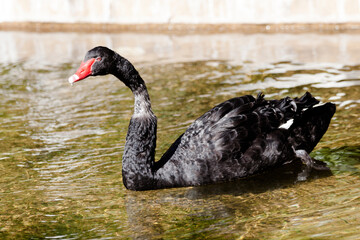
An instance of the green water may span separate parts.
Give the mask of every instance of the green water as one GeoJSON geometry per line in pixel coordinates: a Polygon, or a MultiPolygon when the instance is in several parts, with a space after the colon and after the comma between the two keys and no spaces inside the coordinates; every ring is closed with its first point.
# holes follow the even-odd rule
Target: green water
{"type": "MultiPolygon", "coordinates": [[[[111,36],[111,44],[128,52],[148,86],[153,108],[158,118],[158,139],[157,160],[185,128],[196,118],[216,104],[232,97],[263,91],[268,98],[295,97],[309,91],[324,102],[333,101],[337,106],[337,111],[327,133],[312,154],[316,159],[324,161],[330,166],[332,172],[312,172],[308,180],[304,182],[296,182],[296,175],[302,168],[299,162],[251,178],[228,183],[197,187],[170,189],[141,192],[134,192],[124,189],[121,178],[121,159],[128,122],[132,113],[133,99],[131,93],[122,83],[110,76],[87,79],[71,87],[66,80],[75,71],[87,49],[74,50],[79,43],[71,42],[73,48],[45,48],[52,35],[17,33],[1,33],[7,37],[33,39],[36,49],[28,55],[0,60],[0,239],[265,239],[360,239],[360,128],[360,61],[341,64],[355,53],[345,51],[338,62],[322,60],[320,50],[312,49],[311,43],[307,43],[300,51],[309,51],[316,56],[310,63],[298,56],[286,56],[287,60],[280,60],[271,52],[266,53],[268,60],[257,61],[257,57],[246,56],[246,60],[240,60],[232,55],[221,53],[226,46],[213,46],[220,55],[211,57],[206,54],[194,56],[180,53],[173,49],[189,44],[193,39],[192,51],[198,51],[198,36],[181,36],[172,41],[175,46],[159,46],[159,38],[149,35],[111,36]],[[147,46],[141,51],[122,38],[136,39],[145,38],[137,46],[147,46]],[[61,57],[61,52],[68,53],[71,49],[70,57],[61,57]],[[125,50],[117,45],[116,40],[124,47],[132,45],[125,50]]],[[[246,39],[267,37],[272,41],[294,37],[285,35],[246,35],[246,39]]],[[[95,39],[85,47],[107,43],[94,33],[79,37],[95,39]]],[[[55,39],[73,39],[73,34],[58,34],[55,39]]],[[[335,35],[318,35],[330,41],[338,40],[335,35]]],[[[243,37],[227,35],[223,39],[234,39],[243,37]]],[[[206,36],[216,42],[219,36],[206,36]]],[[[0,49],[4,54],[8,54],[7,49],[0,49]]],[[[13,51],[24,46],[14,46],[13,51]]],[[[246,47],[242,47],[238,52],[245,51],[246,47]]],[[[303,38],[297,34],[294,39],[303,38]]]]}

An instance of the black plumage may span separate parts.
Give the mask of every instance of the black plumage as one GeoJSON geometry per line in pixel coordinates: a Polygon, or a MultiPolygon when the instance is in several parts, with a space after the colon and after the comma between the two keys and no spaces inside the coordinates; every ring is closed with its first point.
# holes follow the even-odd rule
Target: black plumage
{"type": "Polygon", "coordinates": [[[249,176],[299,158],[309,167],[322,168],[309,155],[326,131],[332,117],[335,112],[335,104],[327,103],[321,106],[315,106],[319,102],[308,92],[300,98],[293,99],[288,97],[278,100],[266,100],[261,93],[255,98],[249,95],[234,98],[226,101],[216,106],[194,121],[189,127],[172,145],[158,161],[154,160],[156,145],[157,119],[152,111],[149,96],[144,82],[135,68],[130,62],[113,51],[105,47],[97,47],[87,52],[84,62],[95,59],[89,70],[89,74],[85,76],[74,75],[68,79],[72,83],[90,76],[113,74],[128,86],[135,95],[134,113],[130,121],[122,162],[122,173],[124,185],[130,190],[143,190],[174,187],[192,186],[226,181],[249,176]],[[287,129],[281,125],[289,121],[294,121],[287,129]]]}

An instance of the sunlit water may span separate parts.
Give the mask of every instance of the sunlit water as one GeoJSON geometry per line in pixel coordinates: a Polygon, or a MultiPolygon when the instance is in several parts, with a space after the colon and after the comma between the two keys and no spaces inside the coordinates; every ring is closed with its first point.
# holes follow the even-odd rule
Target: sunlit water
{"type": "Polygon", "coordinates": [[[0,239],[116,239],[120,238],[163,239],[181,238],[188,239],[222,238],[233,239],[360,239],[360,142],[359,138],[360,72],[360,35],[319,35],[313,34],[291,35],[244,35],[238,34],[177,36],[129,34],[86,34],[64,33],[52,34],[0,32],[2,42],[0,53],[0,239]],[[323,102],[330,101],[337,103],[337,111],[326,134],[312,154],[316,159],[326,161],[332,172],[313,172],[306,182],[296,182],[296,176],[302,166],[298,162],[249,179],[222,184],[141,192],[134,192],[124,189],[121,178],[121,159],[128,123],[132,113],[133,99],[131,93],[121,82],[110,76],[87,79],[71,87],[66,80],[78,67],[86,51],[95,45],[106,45],[116,50],[133,62],[147,83],[154,111],[158,115],[159,125],[157,159],[194,119],[216,104],[232,97],[263,91],[268,98],[295,97],[309,91],[323,102]]]}

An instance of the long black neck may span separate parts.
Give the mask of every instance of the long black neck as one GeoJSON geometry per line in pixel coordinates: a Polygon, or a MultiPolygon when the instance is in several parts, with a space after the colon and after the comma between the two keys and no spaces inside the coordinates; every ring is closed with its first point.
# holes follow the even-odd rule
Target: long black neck
{"type": "Polygon", "coordinates": [[[130,88],[134,95],[135,100],[134,107],[134,113],[130,121],[126,141],[122,162],[122,174],[125,187],[132,190],[142,190],[151,189],[154,184],[153,175],[153,171],[156,143],[157,121],[156,117],[152,111],[149,95],[145,83],[137,71],[131,63],[121,56],[117,55],[115,65],[112,74],[119,78],[124,84],[130,88]]]}

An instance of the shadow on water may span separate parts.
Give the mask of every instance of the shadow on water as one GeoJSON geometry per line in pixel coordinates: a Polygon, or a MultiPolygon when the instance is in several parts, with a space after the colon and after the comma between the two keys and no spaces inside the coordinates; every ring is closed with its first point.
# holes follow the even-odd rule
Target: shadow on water
{"type": "Polygon", "coordinates": [[[307,169],[305,165],[300,160],[296,159],[296,160],[258,175],[244,179],[241,179],[236,181],[217,184],[199,187],[195,187],[187,192],[186,196],[192,199],[208,197],[212,195],[220,195],[229,194],[235,196],[246,194],[248,193],[257,194],[265,192],[288,187],[306,181],[332,176],[331,170],[325,170],[307,169]],[[302,175],[306,170],[307,174],[307,179],[299,180],[299,175],[302,175]]]}
{"type": "Polygon", "coordinates": [[[322,148],[316,151],[311,154],[315,159],[326,162],[333,172],[334,174],[349,173],[360,177],[360,146],[343,146],[343,147],[331,149],[332,148],[322,148]]]}

